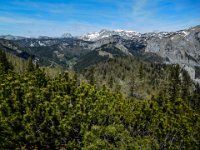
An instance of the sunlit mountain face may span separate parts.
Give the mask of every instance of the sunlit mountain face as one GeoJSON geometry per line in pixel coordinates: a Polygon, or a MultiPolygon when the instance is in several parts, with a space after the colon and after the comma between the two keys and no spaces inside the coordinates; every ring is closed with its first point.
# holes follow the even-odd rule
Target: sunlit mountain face
{"type": "MultiPolygon", "coordinates": [[[[59,37],[51,37],[41,36],[37,38],[17,37],[9,35],[10,36],[1,36],[1,47],[6,50],[16,55],[26,58],[33,56],[36,61],[42,65],[49,66],[61,65],[65,68],[77,68],[77,66],[80,66],[80,63],[84,63],[82,58],[93,54],[95,51],[96,55],[91,55],[96,59],[102,57],[106,59],[110,57],[115,57],[127,55],[128,56],[133,56],[138,55],[138,57],[148,58],[148,62],[149,61],[157,63],[172,64],[180,64],[183,68],[187,70],[192,78],[198,82],[199,82],[198,76],[195,72],[195,68],[199,67],[200,46],[199,39],[200,30],[199,26],[198,26],[187,29],[181,30],[174,32],[159,32],[141,33],[133,31],[115,30],[114,31],[106,30],[105,29],[98,32],[90,33],[80,36],[73,37],[71,34],[64,34],[59,37]],[[152,55],[153,59],[149,59],[149,55],[152,55]]],[[[90,60],[83,60],[89,63],[85,67],[92,65],[93,63],[89,64],[90,60]]]]}

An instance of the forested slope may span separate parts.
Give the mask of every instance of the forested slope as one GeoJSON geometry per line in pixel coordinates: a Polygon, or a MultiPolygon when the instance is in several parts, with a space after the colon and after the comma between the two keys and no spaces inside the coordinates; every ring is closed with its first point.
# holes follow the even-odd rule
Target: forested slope
{"type": "MultiPolygon", "coordinates": [[[[121,91],[125,96],[132,97],[139,99],[149,99],[151,96],[156,95],[162,90],[169,88],[171,79],[171,74],[172,70],[174,70],[176,65],[168,65],[155,63],[151,63],[132,56],[125,56],[123,57],[117,57],[112,59],[108,59],[108,60],[89,67],[81,71],[81,73],[90,83],[100,87],[105,84],[108,87],[114,91],[121,91]]],[[[193,82],[190,78],[187,72],[179,67],[178,72],[180,79],[180,86],[186,86],[189,94],[191,93],[193,86],[194,88],[193,82]],[[183,81],[187,83],[187,85],[183,85],[183,81]]]]}
{"type": "Polygon", "coordinates": [[[39,68],[30,63],[26,71],[20,74],[12,71],[13,67],[6,59],[0,59],[0,149],[93,149],[172,149],[199,149],[200,145],[200,118],[198,110],[198,103],[191,103],[192,100],[199,100],[199,91],[192,91],[190,99],[187,96],[188,90],[181,88],[180,81],[184,81],[179,76],[179,66],[173,66],[170,72],[171,79],[169,82],[169,87],[160,91],[158,95],[154,95],[150,100],[141,100],[124,98],[120,92],[114,93],[105,87],[97,87],[80,81],[76,76],[72,77],[66,72],[54,78],[50,78],[39,68]]]}

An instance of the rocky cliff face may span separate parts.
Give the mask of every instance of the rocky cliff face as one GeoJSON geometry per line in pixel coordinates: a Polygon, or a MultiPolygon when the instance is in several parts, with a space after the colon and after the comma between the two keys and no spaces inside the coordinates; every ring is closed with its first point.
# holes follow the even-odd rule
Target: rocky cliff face
{"type": "Polygon", "coordinates": [[[155,53],[164,58],[166,63],[177,63],[192,66],[200,65],[200,27],[196,27],[190,29],[167,34],[164,36],[155,36],[151,38],[147,41],[147,46],[146,44],[145,52],[148,52],[155,53]]]}
{"type": "Polygon", "coordinates": [[[164,63],[180,64],[185,70],[187,70],[190,75],[192,79],[200,83],[200,79],[196,78],[198,77],[195,67],[196,68],[200,66],[200,26],[198,26],[193,28],[176,32],[168,33],[163,36],[157,36],[159,35],[154,36],[147,40],[145,51],[145,53],[155,53],[163,58],[164,58],[164,63]]]}
{"type": "Polygon", "coordinates": [[[195,66],[199,66],[200,64],[200,26],[197,26],[192,28],[175,32],[169,32],[151,33],[147,33],[143,34],[135,32],[126,31],[120,30],[113,31],[103,30],[99,32],[91,33],[81,37],[82,40],[87,41],[92,41],[92,43],[89,47],[93,49],[100,47],[103,45],[113,43],[117,43],[120,45],[124,45],[119,47],[119,48],[124,46],[125,47],[130,51],[128,52],[139,52],[144,54],[153,53],[163,58],[165,64],[166,63],[176,63],[193,67],[195,66]]]}

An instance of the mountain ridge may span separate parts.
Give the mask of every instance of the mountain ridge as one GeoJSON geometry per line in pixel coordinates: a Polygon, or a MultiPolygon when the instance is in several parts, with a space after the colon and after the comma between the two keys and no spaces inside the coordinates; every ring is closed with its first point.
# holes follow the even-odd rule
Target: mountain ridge
{"type": "Polygon", "coordinates": [[[200,67],[200,26],[196,26],[191,28],[174,32],[162,32],[140,33],[132,31],[118,30],[112,31],[103,29],[99,32],[91,33],[84,36],[76,37],[71,36],[71,34],[65,34],[64,36],[55,38],[43,36],[38,38],[22,38],[18,39],[16,38],[12,38],[6,42],[4,42],[8,40],[1,40],[0,45],[1,44],[4,50],[9,49],[13,49],[17,55],[21,51],[29,54],[38,60],[42,65],[53,66],[56,64],[64,67],[68,67],[73,68],[75,64],[79,62],[79,60],[90,61],[81,58],[85,58],[83,57],[90,59],[105,60],[100,58],[112,59],[112,57],[120,56],[121,52],[125,55],[134,55],[139,57],[150,61],[156,63],[156,62],[168,64],[179,64],[187,70],[192,78],[200,83],[200,79],[194,79],[198,76],[193,72],[196,72],[195,68],[200,67]],[[97,53],[93,53],[93,51],[98,51],[97,53]],[[91,58],[92,55],[96,58],[91,58]],[[117,55],[115,54],[117,51],[117,55]]]}
{"type": "MultiPolygon", "coordinates": [[[[29,39],[35,39],[48,38],[52,39],[59,38],[71,38],[82,39],[86,36],[93,34],[98,34],[107,32],[110,33],[114,33],[109,35],[111,36],[114,35],[120,35],[120,33],[124,33],[132,35],[145,35],[149,34],[150,35],[161,34],[165,35],[165,34],[177,32],[177,33],[186,30],[194,29],[195,28],[199,28],[200,26],[200,25],[198,25],[193,27],[178,30],[176,31],[161,31],[157,32],[155,31],[149,32],[145,32],[143,33],[132,30],[115,29],[110,29],[112,30],[106,29],[102,29],[98,31],[93,32],[89,32],[78,36],[74,36],[70,33],[67,32],[62,34],[63,35],[57,36],[46,36],[40,35],[37,37],[31,37],[15,35],[8,34],[0,35],[0,38],[8,40],[12,40],[29,39]]],[[[107,35],[106,37],[108,37],[107,35]]]]}

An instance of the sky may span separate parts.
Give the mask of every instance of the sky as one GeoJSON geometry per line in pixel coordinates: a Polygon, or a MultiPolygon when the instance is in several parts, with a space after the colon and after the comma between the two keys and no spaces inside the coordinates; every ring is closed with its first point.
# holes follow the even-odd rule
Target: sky
{"type": "Polygon", "coordinates": [[[102,29],[115,30],[115,29],[130,30],[144,33],[146,32],[173,31],[184,29],[198,25],[200,25],[200,0],[0,0],[0,35],[7,35],[7,34],[31,37],[44,36],[60,36],[65,33],[70,33],[75,36],[78,36],[90,32],[98,31],[102,29]]]}

